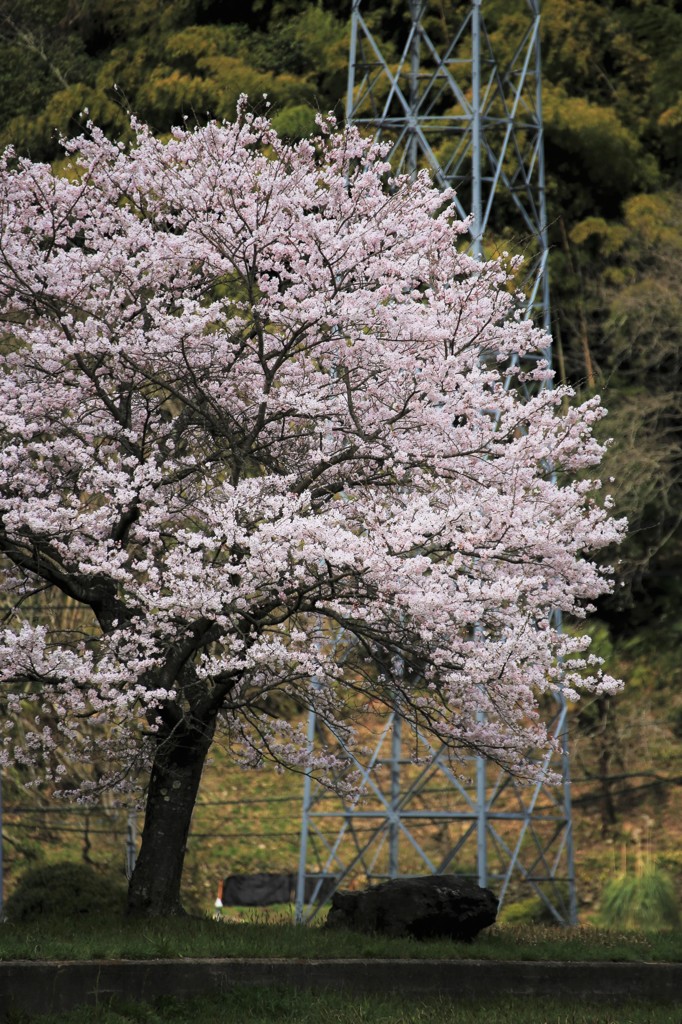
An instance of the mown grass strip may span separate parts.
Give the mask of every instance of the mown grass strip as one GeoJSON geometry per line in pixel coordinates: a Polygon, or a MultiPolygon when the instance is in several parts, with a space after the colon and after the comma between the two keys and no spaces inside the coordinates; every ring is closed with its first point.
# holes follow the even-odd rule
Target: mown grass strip
{"type": "Polygon", "coordinates": [[[236,987],[223,995],[183,1001],[165,999],[153,1005],[116,1002],[107,1007],[84,1007],[64,1014],[27,1018],[24,1024],[197,1024],[270,1024],[274,1021],[290,1024],[318,1024],[322,1020],[327,1024],[520,1024],[672,1024],[680,1019],[671,1008],[633,1004],[611,1007],[595,1004],[571,1005],[562,1001],[538,999],[496,999],[455,1003],[450,999],[439,998],[422,1001],[413,1001],[387,996],[352,997],[332,992],[314,993],[279,987],[265,988],[236,987]]]}
{"type": "Polygon", "coordinates": [[[44,919],[32,924],[0,924],[0,960],[58,960],[255,957],[296,958],[399,958],[594,961],[641,961],[682,962],[682,930],[658,933],[618,932],[588,928],[565,929],[548,926],[497,926],[482,933],[472,945],[444,940],[429,942],[390,939],[311,927],[257,922],[235,924],[195,918],[149,920],[92,917],[88,915],[77,919],[44,919]]]}

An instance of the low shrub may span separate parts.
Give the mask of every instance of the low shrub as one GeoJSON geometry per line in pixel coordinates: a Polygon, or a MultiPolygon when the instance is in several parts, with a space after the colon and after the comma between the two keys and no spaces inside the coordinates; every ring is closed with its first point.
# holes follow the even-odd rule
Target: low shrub
{"type": "Polygon", "coordinates": [[[548,922],[549,913],[543,901],[538,897],[534,896],[504,904],[498,915],[497,923],[505,925],[516,925],[548,922]]]}
{"type": "Polygon", "coordinates": [[[32,869],[22,875],[15,890],[5,903],[4,910],[7,920],[11,922],[29,922],[45,916],[69,918],[87,914],[122,913],[125,907],[126,889],[124,882],[100,873],[86,864],[73,862],[63,862],[32,869]]]}
{"type": "Polygon", "coordinates": [[[530,896],[504,903],[498,915],[497,924],[514,926],[524,924],[555,925],[559,923],[549,906],[555,906],[561,913],[568,914],[569,891],[567,886],[559,884],[546,893],[547,901],[539,895],[530,896]]]}
{"type": "Polygon", "coordinates": [[[635,872],[622,872],[608,882],[603,891],[598,923],[607,928],[656,930],[678,927],[680,923],[680,915],[673,882],[669,875],[653,863],[639,864],[635,872]]]}

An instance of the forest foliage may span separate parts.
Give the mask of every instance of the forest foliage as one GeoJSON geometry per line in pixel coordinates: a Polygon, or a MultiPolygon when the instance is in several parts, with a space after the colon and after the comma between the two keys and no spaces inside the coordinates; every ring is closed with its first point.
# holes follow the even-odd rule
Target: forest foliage
{"type": "MultiPolygon", "coordinates": [[[[617,671],[665,699],[671,730],[682,736],[682,703],[674,692],[682,674],[676,654],[682,635],[682,374],[680,270],[682,266],[682,18],[677,0],[542,0],[543,84],[551,254],[552,308],[558,372],[584,396],[600,392],[610,412],[603,431],[614,436],[604,477],[613,476],[617,510],[631,520],[630,538],[615,556],[619,583],[615,596],[599,601],[600,634],[617,671]]],[[[4,0],[0,14],[0,146],[12,144],[35,159],[60,160],[59,134],[78,135],[88,115],[112,137],[126,137],[131,110],[161,134],[184,120],[202,123],[211,118],[233,118],[238,94],[246,92],[257,109],[267,93],[277,130],[295,139],[312,132],[316,110],[342,112],[346,86],[350,0],[252,0],[238,4],[205,0],[4,0]]],[[[404,31],[409,6],[402,0],[366,0],[367,16],[392,49],[404,31]]],[[[505,0],[483,0],[486,16],[501,57],[518,6],[505,0]]],[[[444,38],[459,18],[459,4],[429,3],[432,28],[444,38]]]]}

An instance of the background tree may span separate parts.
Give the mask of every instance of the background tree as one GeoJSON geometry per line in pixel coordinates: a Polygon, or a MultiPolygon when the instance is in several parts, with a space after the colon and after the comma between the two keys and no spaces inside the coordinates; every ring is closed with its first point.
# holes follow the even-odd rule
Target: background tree
{"type": "MultiPolygon", "coordinates": [[[[548,618],[551,607],[580,618],[609,584],[590,554],[620,537],[620,528],[592,496],[598,483],[574,476],[598,462],[603,450],[591,433],[603,413],[596,398],[562,412],[570,389],[543,390],[524,403],[506,356],[539,348],[541,336],[519,315],[502,266],[479,263],[456,251],[463,226],[426,175],[387,184],[383,156],[353,130],[290,146],[281,142],[266,120],[242,113],[235,124],[175,132],[166,144],[136,123],[133,147],[108,141],[99,129],[67,146],[75,158],[68,177],[7,153],[0,180],[0,312],[6,336],[0,375],[0,547],[9,564],[2,586],[14,602],[0,645],[0,669],[8,748],[59,786],[63,749],[85,761],[105,755],[111,768],[99,785],[148,784],[144,835],[128,898],[132,912],[177,913],[184,848],[205,757],[219,728],[242,764],[259,764],[264,757],[331,776],[340,766],[328,752],[307,752],[303,730],[269,712],[273,696],[291,698],[352,739],[352,717],[366,708],[395,708],[447,745],[454,757],[475,752],[526,778],[534,774],[527,750],[549,742],[535,706],[539,693],[579,685],[607,693],[617,684],[583,653],[590,637],[557,633],[548,618]],[[79,636],[34,620],[27,597],[47,584],[90,610],[79,636]],[[347,678],[328,639],[340,627],[356,642],[367,673],[347,678]],[[36,726],[13,744],[11,716],[29,702],[36,726]],[[500,354],[487,368],[479,364],[481,350],[500,354]],[[557,660],[576,658],[560,677],[557,660]]],[[[541,384],[548,372],[540,365],[531,373],[541,384]]]]}

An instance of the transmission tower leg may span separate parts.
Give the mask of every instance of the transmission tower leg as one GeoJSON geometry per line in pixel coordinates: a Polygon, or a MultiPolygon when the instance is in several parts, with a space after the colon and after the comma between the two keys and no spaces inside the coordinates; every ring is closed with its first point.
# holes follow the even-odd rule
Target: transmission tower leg
{"type": "Polygon", "coordinates": [[[388,871],[390,878],[397,878],[400,872],[399,863],[399,810],[401,794],[401,763],[402,741],[402,718],[398,715],[394,715],[391,743],[391,793],[389,839],[389,858],[388,871]]]}
{"type": "MultiPolygon", "coordinates": [[[[454,203],[460,217],[471,216],[471,253],[483,259],[483,242],[516,245],[527,250],[526,313],[549,330],[548,250],[541,95],[540,0],[508,0],[502,5],[476,0],[449,5],[447,16],[435,0],[405,0],[405,29],[401,40],[387,48],[363,16],[363,8],[372,9],[374,0],[352,0],[346,120],[383,141],[391,140],[396,171],[414,176],[422,166],[430,170],[437,185],[456,189],[454,203]],[[505,37],[505,63],[498,63],[487,21],[502,11],[514,10],[507,27],[519,37],[505,37]],[[447,20],[449,40],[441,31],[447,20]]],[[[452,771],[445,753],[431,747],[432,760],[418,771],[400,751],[408,727],[396,717],[388,752],[378,753],[363,776],[364,802],[334,806],[310,778],[306,779],[297,893],[297,918],[302,919],[311,836],[322,850],[321,871],[345,881],[362,869],[373,879],[415,871],[472,870],[472,844],[476,843],[476,873],[480,885],[498,886],[503,900],[529,894],[539,897],[557,922],[573,925],[577,919],[566,715],[564,706],[552,720],[559,751],[545,762],[547,770],[562,773],[562,787],[521,787],[480,758],[471,762],[470,783],[452,771]],[[376,764],[391,764],[385,792],[375,781],[371,769],[376,764]]],[[[529,358],[551,361],[547,347],[529,358]]],[[[419,746],[428,748],[428,737],[417,736],[419,746]]]]}
{"type": "Polygon", "coordinates": [[[482,236],[483,232],[482,209],[482,157],[481,144],[482,140],[481,107],[481,15],[480,0],[473,0],[471,15],[471,131],[472,138],[471,151],[472,170],[471,179],[472,224],[471,228],[472,242],[472,254],[478,259],[482,259],[482,236]]]}
{"type": "Polygon", "coordinates": [[[126,830],[126,851],[125,855],[126,873],[126,877],[130,880],[134,871],[137,857],[137,814],[135,810],[128,811],[126,830]]]}
{"type": "Polygon", "coordinates": [[[476,760],[476,788],[477,844],[477,866],[478,884],[482,887],[488,886],[487,833],[487,792],[486,763],[485,758],[479,757],[476,760]]]}
{"type": "MultiPolygon", "coordinates": [[[[295,920],[297,924],[303,923],[304,913],[309,835],[312,782],[310,773],[305,774],[301,831],[295,900],[295,920]]],[[[308,720],[307,742],[309,751],[313,748],[315,733],[315,714],[309,713],[308,720]]]]}
{"type": "MultiPolygon", "coordinates": [[[[418,100],[420,61],[420,24],[422,12],[424,5],[424,0],[410,0],[410,10],[412,22],[411,27],[410,66],[409,94],[411,106],[414,110],[418,100]]],[[[408,172],[413,179],[417,176],[419,152],[416,120],[410,127],[407,144],[409,151],[407,158],[408,172]]]]}

